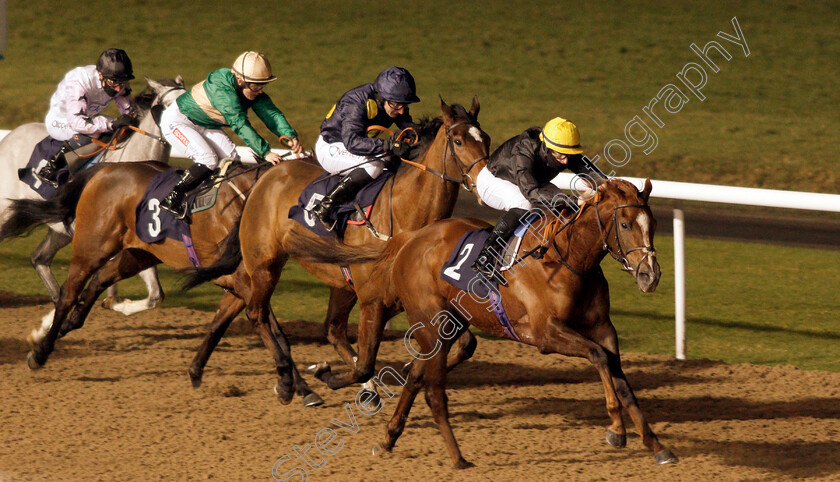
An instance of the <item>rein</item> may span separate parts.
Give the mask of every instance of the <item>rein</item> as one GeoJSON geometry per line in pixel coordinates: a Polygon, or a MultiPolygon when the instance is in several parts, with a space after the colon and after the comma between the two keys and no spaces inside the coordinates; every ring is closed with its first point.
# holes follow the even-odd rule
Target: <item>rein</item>
{"type": "MultiPolygon", "coordinates": [[[[453,142],[450,133],[454,128],[463,125],[480,128],[480,124],[476,122],[460,121],[446,128],[445,132],[447,141],[443,155],[445,160],[448,152],[451,151],[456,164],[461,174],[461,178],[457,178],[435,170],[425,165],[406,159],[400,158],[400,160],[408,165],[436,176],[446,181],[461,185],[466,191],[473,191],[475,188],[475,184],[469,173],[476,164],[490,157],[486,155],[478,158],[467,164],[463,163],[455,153],[453,142]]],[[[393,131],[383,126],[371,126],[366,130],[370,132],[375,130],[387,133],[393,136],[393,131]]],[[[397,136],[396,140],[402,140],[408,132],[414,132],[413,127],[408,127],[400,132],[397,136]]]]}
{"type": "MultiPolygon", "coordinates": [[[[598,220],[598,227],[602,242],[602,248],[606,250],[615,260],[622,264],[624,270],[633,273],[638,272],[638,269],[641,265],[651,254],[655,255],[656,252],[652,245],[646,245],[635,247],[625,251],[622,245],[618,234],[617,219],[617,213],[619,209],[631,207],[644,208],[646,205],[636,204],[625,204],[614,207],[612,218],[613,218],[612,227],[604,231],[601,220],[599,211],[596,209],[596,216],[598,220]],[[631,253],[640,250],[644,253],[644,255],[634,269],[630,264],[626,256],[631,253]],[[608,244],[606,238],[609,230],[615,228],[615,242],[618,252],[616,253],[608,244]]],[[[598,203],[595,203],[596,208],[598,203]]]]}
{"type": "Polygon", "coordinates": [[[79,156],[80,159],[89,159],[94,157],[106,150],[117,150],[117,145],[126,135],[126,127],[121,127],[109,141],[104,142],[92,137],[90,137],[91,142],[101,147],[91,153],[79,156]]]}
{"type": "MultiPolygon", "coordinates": [[[[597,192],[594,202],[585,204],[571,222],[561,223],[559,219],[555,219],[547,224],[543,232],[543,239],[550,239],[550,246],[554,251],[561,263],[568,269],[579,277],[583,277],[583,273],[569,265],[563,258],[556,244],[556,236],[567,227],[578,220],[586,206],[590,205],[595,208],[596,217],[603,250],[607,252],[622,265],[624,271],[636,273],[643,262],[651,256],[657,254],[652,245],[638,246],[625,251],[621,243],[617,226],[617,214],[619,209],[634,207],[643,209],[647,205],[639,204],[622,204],[614,207],[612,217],[612,226],[605,230],[600,215],[598,208],[601,201],[601,193],[597,192]],[[643,251],[644,255],[634,268],[627,259],[628,254],[639,250],[643,251]],[[615,243],[617,251],[610,247],[607,238],[609,231],[615,227],[615,243]]],[[[535,248],[543,253],[549,248],[548,243],[535,248]]]]}
{"type": "MultiPolygon", "coordinates": [[[[161,106],[165,106],[171,104],[171,102],[168,104],[166,102],[167,95],[168,96],[174,92],[184,92],[187,90],[182,87],[177,86],[167,89],[163,94],[159,95],[157,99],[156,104],[160,104],[161,106]]],[[[146,131],[133,126],[128,125],[128,128],[138,133],[154,139],[165,145],[167,142],[162,136],[158,136],[150,133],[146,131]]]]}

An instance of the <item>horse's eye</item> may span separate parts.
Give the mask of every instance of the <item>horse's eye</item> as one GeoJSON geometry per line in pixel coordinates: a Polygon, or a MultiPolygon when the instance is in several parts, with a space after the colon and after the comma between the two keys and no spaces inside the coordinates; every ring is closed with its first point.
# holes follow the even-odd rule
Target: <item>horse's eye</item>
{"type": "Polygon", "coordinates": [[[628,227],[627,223],[622,222],[621,225],[622,228],[627,229],[628,229],[628,227]]]}
{"type": "Polygon", "coordinates": [[[455,139],[454,142],[454,144],[458,146],[462,146],[462,141],[459,139],[455,139]]]}

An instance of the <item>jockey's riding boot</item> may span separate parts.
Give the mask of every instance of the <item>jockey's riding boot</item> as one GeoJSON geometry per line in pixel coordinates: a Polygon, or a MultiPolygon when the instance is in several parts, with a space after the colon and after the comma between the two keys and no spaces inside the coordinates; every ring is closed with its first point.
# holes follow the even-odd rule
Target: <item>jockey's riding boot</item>
{"type": "Polygon", "coordinates": [[[178,219],[183,219],[186,215],[187,209],[183,202],[187,192],[197,187],[206,179],[210,176],[213,170],[206,166],[196,163],[189,167],[182,175],[169,194],[160,202],[160,207],[171,214],[178,219]]]}
{"type": "Polygon", "coordinates": [[[46,164],[39,170],[34,172],[35,176],[43,182],[48,184],[56,188],[58,187],[58,171],[67,165],[64,154],[64,149],[62,148],[53,159],[47,159],[46,164]]]}
{"type": "Polygon", "coordinates": [[[361,189],[374,179],[362,168],[356,168],[345,177],[316,205],[311,210],[311,212],[327,230],[333,230],[335,226],[336,220],[333,212],[333,208],[341,204],[352,200],[361,189]]]}
{"type": "Polygon", "coordinates": [[[504,246],[508,239],[513,233],[518,226],[520,218],[528,212],[523,209],[517,208],[512,208],[500,217],[490,236],[484,246],[472,267],[473,270],[484,275],[489,280],[495,280],[506,287],[507,283],[505,279],[496,268],[497,262],[501,261],[504,254],[504,246]]]}

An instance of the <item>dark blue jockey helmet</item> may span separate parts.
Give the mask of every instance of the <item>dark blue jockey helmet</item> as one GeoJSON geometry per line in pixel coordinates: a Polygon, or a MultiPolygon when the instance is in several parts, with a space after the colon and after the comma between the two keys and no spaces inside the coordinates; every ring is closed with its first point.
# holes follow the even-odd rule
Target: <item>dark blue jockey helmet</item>
{"type": "Polygon", "coordinates": [[[399,67],[389,67],[379,74],[374,84],[376,90],[384,99],[403,104],[408,104],[415,103],[420,101],[416,94],[416,90],[414,78],[406,69],[399,67]]]}

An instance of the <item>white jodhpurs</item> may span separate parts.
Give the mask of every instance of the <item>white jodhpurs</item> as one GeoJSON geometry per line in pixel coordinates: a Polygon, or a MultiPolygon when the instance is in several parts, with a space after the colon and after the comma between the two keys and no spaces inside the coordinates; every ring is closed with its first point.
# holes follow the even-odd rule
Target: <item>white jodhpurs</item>
{"type": "Polygon", "coordinates": [[[236,146],[224,131],[220,129],[211,129],[199,126],[194,123],[186,116],[180,112],[177,102],[173,102],[162,114],[160,124],[163,136],[172,146],[176,146],[184,152],[188,158],[211,169],[215,169],[220,159],[227,158],[237,158],[236,146]]]}
{"type": "Polygon", "coordinates": [[[486,167],[481,170],[476,179],[476,188],[480,197],[485,204],[495,209],[503,211],[508,211],[513,208],[518,208],[526,210],[530,210],[532,206],[522,193],[517,185],[505,180],[495,177],[486,167]]]}
{"type": "Polygon", "coordinates": [[[345,176],[356,167],[362,168],[374,179],[378,177],[382,172],[384,168],[384,162],[377,160],[369,160],[370,158],[363,156],[354,155],[348,151],[342,142],[329,143],[324,140],[320,135],[315,145],[315,151],[318,161],[324,169],[332,174],[340,172],[345,176]]]}

